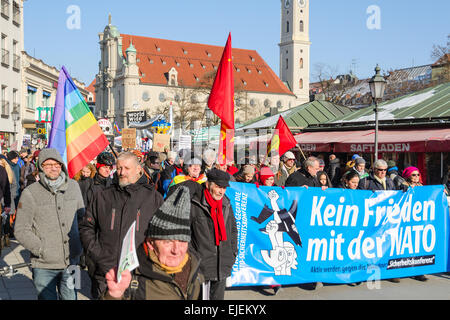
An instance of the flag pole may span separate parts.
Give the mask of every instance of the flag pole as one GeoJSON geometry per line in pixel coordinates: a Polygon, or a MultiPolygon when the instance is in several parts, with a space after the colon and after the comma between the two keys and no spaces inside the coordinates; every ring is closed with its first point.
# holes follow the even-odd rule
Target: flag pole
{"type": "Polygon", "coordinates": [[[298,147],[304,159],[305,161],[306,159],[306,158],[300,146],[300,144],[295,145],[298,147]]]}

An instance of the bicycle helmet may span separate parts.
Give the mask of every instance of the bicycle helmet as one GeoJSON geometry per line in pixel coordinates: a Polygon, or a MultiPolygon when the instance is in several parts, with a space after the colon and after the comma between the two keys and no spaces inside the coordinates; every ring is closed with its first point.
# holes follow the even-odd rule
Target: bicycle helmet
{"type": "Polygon", "coordinates": [[[97,157],[97,164],[102,164],[110,166],[113,166],[115,163],[115,159],[113,155],[111,153],[107,152],[101,152],[97,157]]]}

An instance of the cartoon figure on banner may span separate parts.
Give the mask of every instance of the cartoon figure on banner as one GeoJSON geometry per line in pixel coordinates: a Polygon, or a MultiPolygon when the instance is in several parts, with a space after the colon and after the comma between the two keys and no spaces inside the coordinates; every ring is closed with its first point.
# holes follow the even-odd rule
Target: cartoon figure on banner
{"type": "Polygon", "coordinates": [[[272,210],[266,204],[257,218],[253,216],[250,218],[260,224],[267,220],[269,217],[273,216],[273,219],[268,222],[265,228],[259,230],[268,235],[273,248],[270,251],[266,250],[261,250],[261,254],[265,262],[269,265],[274,268],[275,275],[291,275],[291,269],[297,269],[297,254],[294,245],[290,242],[284,241],[283,237],[284,233],[287,233],[297,246],[302,246],[300,235],[295,225],[295,221],[297,212],[297,201],[294,200],[289,210],[279,208],[277,201],[279,197],[278,193],[274,190],[269,191],[268,196],[271,202],[272,210]]]}

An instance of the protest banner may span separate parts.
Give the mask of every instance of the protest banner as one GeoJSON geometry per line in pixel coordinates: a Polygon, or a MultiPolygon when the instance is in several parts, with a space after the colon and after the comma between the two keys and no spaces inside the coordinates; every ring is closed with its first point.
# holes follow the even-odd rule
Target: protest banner
{"type": "Polygon", "coordinates": [[[411,188],[406,192],[398,191],[381,191],[349,190],[330,188],[324,191],[319,188],[309,188],[295,187],[289,188],[256,186],[252,184],[231,182],[226,194],[230,200],[236,219],[238,230],[238,254],[232,270],[231,286],[266,285],[279,284],[283,285],[315,282],[336,283],[349,283],[372,280],[407,277],[449,271],[449,209],[443,186],[427,186],[411,188]]]}
{"type": "Polygon", "coordinates": [[[123,128],[122,131],[122,149],[135,149],[136,147],[136,129],[134,128],[123,128]]]}
{"type": "Polygon", "coordinates": [[[161,134],[155,133],[153,139],[153,151],[160,152],[164,152],[164,148],[167,147],[170,149],[170,135],[166,134],[161,134]]]}

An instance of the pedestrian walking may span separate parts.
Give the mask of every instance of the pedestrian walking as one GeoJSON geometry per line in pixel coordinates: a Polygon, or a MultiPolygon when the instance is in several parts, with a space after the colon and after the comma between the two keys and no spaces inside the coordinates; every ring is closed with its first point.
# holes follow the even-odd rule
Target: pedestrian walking
{"type": "Polygon", "coordinates": [[[77,300],[77,295],[71,275],[70,266],[76,266],[79,262],[79,257],[81,253],[81,245],[78,228],[78,222],[84,216],[85,208],[78,183],[69,178],[67,169],[63,162],[62,157],[56,149],[43,149],[40,154],[38,164],[40,178],[39,183],[34,183],[24,190],[19,202],[15,227],[15,236],[24,248],[31,252],[32,273],[33,281],[37,291],[39,300],[77,300]]]}
{"type": "Polygon", "coordinates": [[[123,239],[132,224],[136,221],[136,229],[135,240],[136,246],[140,246],[144,241],[146,228],[153,215],[163,202],[162,196],[156,191],[154,187],[148,184],[138,157],[133,152],[126,152],[119,155],[116,163],[118,184],[114,184],[100,192],[95,192],[87,208],[85,217],[80,225],[80,233],[83,247],[88,258],[93,261],[96,269],[89,273],[92,274],[91,282],[92,282],[91,292],[94,299],[99,299],[105,292],[107,287],[105,277],[108,271],[118,265],[123,239]]]}
{"type": "Polygon", "coordinates": [[[365,190],[370,190],[374,191],[379,190],[396,190],[395,186],[393,182],[390,178],[386,176],[387,170],[387,164],[385,160],[380,159],[374,162],[374,171],[367,177],[360,180],[358,188],[365,190]]]}
{"type": "Polygon", "coordinates": [[[106,275],[108,290],[104,300],[120,299],[143,300],[194,300],[201,299],[203,277],[200,271],[200,261],[196,253],[188,249],[191,240],[190,221],[190,198],[189,189],[183,186],[170,195],[164,203],[156,212],[149,223],[144,243],[137,250],[137,255],[139,262],[139,266],[132,274],[127,270],[123,272],[121,280],[118,284],[116,277],[117,268],[111,269],[106,275]],[[133,285],[129,290],[129,295],[124,295],[133,280],[133,285]]]}
{"type": "Polygon", "coordinates": [[[286,181],[290,175],[297,171],[297,167],[295,162],[296,158],[293,152],[289,151],[282,156],[283,161],[279,164],[279,168],[274,177],[276,186],[285,186],[286,181]]]}
{"type": "Polygon", "coordinates": [[[201,257],[200,269],[204,276],[210,287],[210,300],[223,300],[225,292],[226,280],[231,274],[231,270],[237,255],[237,230],[236,221],[231,206],[230,201],[225,195],[226,188],[229,186],[229,174],[217,169],[211,169],[207,175],[208,179],[206,183],[202,185],[202,191],[200,194],[196,193],[191,201],[191,248],[201,257]]]}
{"type": "Polygon", "coordinates": [[[241,166],[241,170],[234,175],[236,182],[253,183],[257,181],[255,177],[255,167],[252,165],[248,164],[241,166]]]}
{"type": "Polygon", "coordinates": [[[286,181],[285,187],[299,186],[314,187],[321,187],[321,186],[317,178],[317,173],[319,170],[319,160],[315,157],[308,157],[305,161],[302,169],[299,170],[290,175],[286,181]]]}

